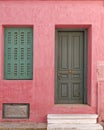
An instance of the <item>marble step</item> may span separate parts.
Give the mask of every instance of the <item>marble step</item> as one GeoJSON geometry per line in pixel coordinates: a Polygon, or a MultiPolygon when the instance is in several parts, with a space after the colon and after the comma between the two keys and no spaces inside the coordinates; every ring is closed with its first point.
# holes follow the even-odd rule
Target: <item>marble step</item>
{"type": "Polygon", "coordinates": [[[48,130],[103,130],[103,127],[99,124],[48,124],[47,129],[48,130]]]}
{"type": "Polygon", "coordinates": [[[86,123],[90,124],[94,124],[98,122],[97,121],[98,115],[94,114],[48,114],[47,119],[47,123],[50,124],[69,124],[73,123],[78,124],[85,124],[83,123],[87,124],[86,123]]]}

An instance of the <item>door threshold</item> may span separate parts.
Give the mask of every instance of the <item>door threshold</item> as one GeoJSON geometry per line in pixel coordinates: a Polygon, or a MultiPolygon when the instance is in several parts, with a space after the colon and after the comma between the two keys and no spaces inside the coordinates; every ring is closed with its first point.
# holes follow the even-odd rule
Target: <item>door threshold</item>
{"type": "Polygon", "coordinates": [[[56,107],[61,107],[59,106],[64,107],[73,107],[71,106],[76,107],[90,107],[90,105],[86,104],[55,104],[56,107]]]}

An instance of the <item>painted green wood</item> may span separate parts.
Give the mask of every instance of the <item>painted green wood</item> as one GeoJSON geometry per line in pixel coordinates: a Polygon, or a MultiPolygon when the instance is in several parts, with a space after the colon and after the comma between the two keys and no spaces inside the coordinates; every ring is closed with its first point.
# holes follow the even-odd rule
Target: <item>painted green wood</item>
{"type": "Polygon", "coordinates": [[[33,65],[33,32],[32,28],[5,28],[4,45],[4,79],[32,79],[33,73],[32,75],[33,65]]]}
{"type": "Polygon", "coordinates": [[[84,33],[82,32],[71,32],[59,31],[57,35],[57,39],[56,54],[57,58],[56,56],[57,63],[56,61],[56,72],[57,70],[56,77],[57,82],[55,91],[56,90],[55,94],[56,100],[55,102],[59,104],[80,104],[84,103],[84,33]]]}

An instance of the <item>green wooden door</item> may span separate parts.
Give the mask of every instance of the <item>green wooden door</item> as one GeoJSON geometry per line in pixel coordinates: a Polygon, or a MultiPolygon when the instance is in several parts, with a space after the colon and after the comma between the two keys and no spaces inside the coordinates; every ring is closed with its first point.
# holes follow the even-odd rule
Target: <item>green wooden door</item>
{"type": "Polygon", "coordinates": [[[84,33],[82,32],[65,32],[59,31],[61,32],[58,32],[57,40],[56,55],[56,87],[55,91],[56,97],[55,102],[58,104],[80,104],[84,103],[84,33]]]}

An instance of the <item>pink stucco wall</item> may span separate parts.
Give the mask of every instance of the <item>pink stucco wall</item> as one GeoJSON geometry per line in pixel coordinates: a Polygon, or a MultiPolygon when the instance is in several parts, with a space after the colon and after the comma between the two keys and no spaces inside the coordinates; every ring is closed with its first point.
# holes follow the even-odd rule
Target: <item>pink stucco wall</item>
{"type": "MultiPolygon", "coordinates": [[[[96,77],[97,73],[96,72],[96,66],[98,61],[104,61],[104,4],[103,0],[101,1],[71,1],[46,1],[26,0],[18,1],[0,0],[0,121],[19,121],[42,122],[46,122],[46,117],[48,113],[98,113],[104,115],[104,105],[100,105],[104,101],[98,100],[98,89],[96,77]],[[88,103],[87,105],[54,105],[54,73],[55,67],[54,69],[55,47],[55,27],[58,28],[88,28],[88,87],[88,93],[87,97],[88,103]],[[34,38],[33,47],[34,45],[33,62],[34,60],[33,69],[33,80],[29,81],[23,80],[24,81],[18,80],[3,80],[4,54],[4,48],[3,50],[4,42],[3,43],[4,36],[3,31],[6,26],[18,26],[20,25],[29,26],[33,26],[34,38]],[[30,119],[22,120],[2,119],[2,103],[30,103],[30,119]],[[101,103],[97,103],[100,101],[101,103]]],[[[104,85],[101,85],[102,89],[103,90],[99,90],[99,95],[104,99],[104,91],[103,89],[104,85]]]]}

